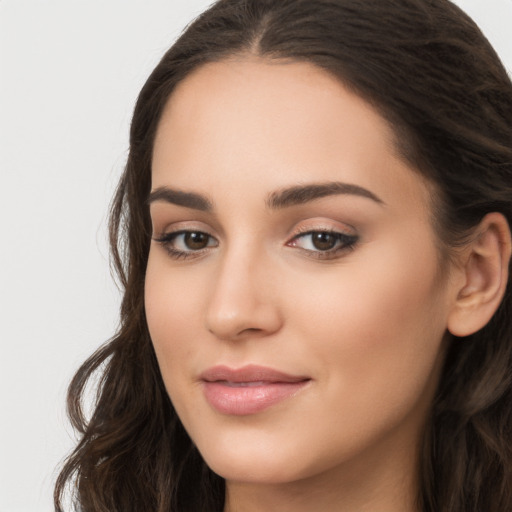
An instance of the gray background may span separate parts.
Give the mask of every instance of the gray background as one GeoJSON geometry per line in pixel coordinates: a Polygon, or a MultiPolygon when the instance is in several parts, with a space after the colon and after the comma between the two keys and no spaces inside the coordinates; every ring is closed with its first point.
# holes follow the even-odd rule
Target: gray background
{"type": "MultiPolygon", "coordinates": [[[[65,387],[79,364],[115,330],[120,295],[109,274],[105,224],[108,204],[126,157],[129,122],[136,95],[153,66],[186,24],[210,3],[206,0],[0,0],[0,437],[0,512],[39,512],[52,510],[51,494],[57,466],[75,440],[64,413],[65,387]]],[[[472,15],[494,45],[508,69],[512,72],[512,0],[458,0],[458,4],[472,15]]]]}

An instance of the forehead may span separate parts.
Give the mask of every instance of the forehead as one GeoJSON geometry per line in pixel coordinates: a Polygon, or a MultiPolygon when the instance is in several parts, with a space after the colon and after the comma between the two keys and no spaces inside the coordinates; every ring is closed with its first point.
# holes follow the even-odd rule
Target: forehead
{"type": "Polygon", "coordinates": [[[371,105],[345,87],[337,78],[309,63],[266,60],[254,57],[240,58],[202,65],[179,84],[168,101],[158,128],[154,146],[152,180],[152,188],[169,185],[170,181],[178,187],[189,188],[191,184],[206,191],[219,190],[220,184],[228,188],[241,181],[251,190],[273,189],[303,182],[341,180],[372,189],[381,197],[387,195],[386,189],[397,185],[399,196],[426,199],[427,189],[425,182],[399,155],[395,143],[395,135],[388,123],[371,105]]]}

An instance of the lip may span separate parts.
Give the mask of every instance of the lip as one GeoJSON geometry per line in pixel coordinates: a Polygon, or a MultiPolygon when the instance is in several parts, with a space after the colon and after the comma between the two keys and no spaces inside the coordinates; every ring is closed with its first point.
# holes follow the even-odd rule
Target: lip
{"type": "Polygon", "coordinates": [[[241,368],[235,369],[224,366],[216,366],[208,369],[200,375],[206,400],[215,410],[223,414],[240,416],[258,413],[282,401],[292,397],[302,389],[312,380],[308,376],[292,375],[267,367],[252,365],[248,365],[241,368]]]}

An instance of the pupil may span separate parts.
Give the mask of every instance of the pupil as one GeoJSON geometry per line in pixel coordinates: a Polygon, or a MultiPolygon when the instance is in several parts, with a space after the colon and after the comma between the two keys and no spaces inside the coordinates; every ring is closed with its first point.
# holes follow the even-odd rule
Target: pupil
{"type": "Polygon", "coordinates": [[[188,248],[196,250],[202,249],[206,247],[208,243],[208,237],[205,233],[197,232],[191,232],[185,234],[185,243],[188,248]]]}
{"type": "Polygon", "coordinates": [[[315,248],[319,250],[324,250],[322,251],[333,249],[336,243],[336,237],[329,233],[314,233],[312,242],[315,248]]]}

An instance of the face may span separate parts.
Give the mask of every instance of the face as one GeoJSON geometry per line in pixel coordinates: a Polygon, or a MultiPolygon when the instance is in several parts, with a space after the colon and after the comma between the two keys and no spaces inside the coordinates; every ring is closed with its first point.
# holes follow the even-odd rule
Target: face
{"type": "Polygon", "coordinates": [[[297,481],[349,468],[367,471],[390,464],[408,464],[414,457],[442,363],[442,343],[453,293],[446,278],[440,277],[436,238],[432,226],[428,184],[397,155],[390,127],[371,106],[323,71],[304,63],[279,63],[247,58],[204,65],[182,82],[170,98],[159,126],[154,147],[151,204],[153,238],[148,261],[145,294],[147,321],[166,388],[182,422],[209,466],[228,481],[273,483],[297,481]]]}

